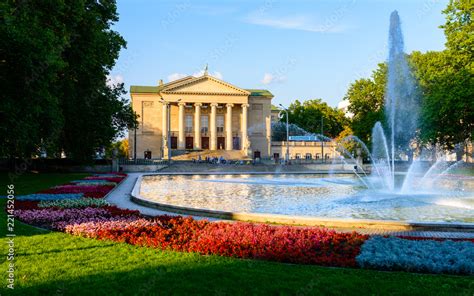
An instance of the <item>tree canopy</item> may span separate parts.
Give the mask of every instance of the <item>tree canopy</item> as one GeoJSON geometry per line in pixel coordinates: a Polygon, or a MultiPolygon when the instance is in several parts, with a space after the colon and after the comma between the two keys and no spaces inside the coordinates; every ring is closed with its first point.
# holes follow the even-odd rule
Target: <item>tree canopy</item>
{"type": "Polygon", "coordinates": [[[359,79],[350,85],[348,90],[344,98],[349,101],[348,111],[353,114],[351,122],[351,127],[355,135],[357,136],[366,143],[370,143],[370,139],[373,127],[377,121],[384,122],[384,98],[386,82],[387,68],[386,64],[382,63],[377,66],[379,67],[371,74],[373,75],[369,78],[365,78],[359,79]]]}
{"type": "Polygon", "coordinates": [[[127,101],[123,97],[124,92],[123,85],[107,85],[107,77],[115,63],[121,50],[126,44],[123,38],[110,28],[118,19],[115,1],[101,1],[83,0],[68,2],[52,0],[50,1],[3,1],[0,5],[2,16],[0,27],[1,40],[0,52],[2,96],[2,103],[0,109],[0,126],[3,140],[0,144],[0,155],[10,157],[30,157],[38,153],[40,149],[47,150],[50,155],[56,155],[63,150],[68,156],[80,160],[86,160],[93,156],[95,149],[106,146],[127,127],[136,124],[136,118],[127,101]]]}
{"type": "MultiPolygon", "coordinates": [[[[347,124],[348,126],[348,120],[342,111],[332,107],[320,99],[315,99],[302,102],[297,100],[290,105],[288,109],[289,113],[289,122],[294,124],[310,133],[317,134],[321,134],[321,127],[323,127],[323,135],[333,138],[337,137],[344,129],[347,124]]],[[[286,120],[284,117],[282,120],[286,120]]]]}

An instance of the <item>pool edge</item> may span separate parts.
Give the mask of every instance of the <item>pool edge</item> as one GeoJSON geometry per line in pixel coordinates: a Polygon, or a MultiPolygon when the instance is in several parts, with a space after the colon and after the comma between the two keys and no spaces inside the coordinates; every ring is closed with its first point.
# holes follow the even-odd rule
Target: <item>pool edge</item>
{"type": "Polygon", "coordinates": [[[140,191],[141,181],[144,176],[165,175],[170,175],[165,173],[142,174],[138,177],[134,185],[130,198],[134,203],[168,212],[180,214],[239,221],[278,224],[308,226],[319,226],[331,228],[351,228],[355,230],[360,229],[408,230],[441,231],[447,231],[454,232],[458,231],[467,232],[474,232],[474,223],[427,222],[414,222],[390,220],[371,220],[316,217],[288,215],[259,213],[233,212],[205,209],[179,206],[151,201],[141,196],[140,191]]]}

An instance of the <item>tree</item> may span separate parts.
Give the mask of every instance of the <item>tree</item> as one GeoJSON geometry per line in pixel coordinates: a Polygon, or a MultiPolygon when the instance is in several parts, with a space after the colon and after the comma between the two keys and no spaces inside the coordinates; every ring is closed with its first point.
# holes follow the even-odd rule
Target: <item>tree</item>
{"type": "Polygon", "coordinates": [[[474,9],[474,2],[461,0],[459,1],[450,1],[447,8],[442,12],[446,14],[446,24],[440,27],[444,28],[447,41],[446,45],[447,49],[440,52],[429,52],[425,53],[415,52],[411,53],[411,61],[423,91],[422,113],[420,125],[420,138],[424,143],[437,144],[446,149],[456,148],[458,161],[462,156],[462,143],[473,140],[474,110],[472,99],[474,95],[474,40],[472,18],[472,13],[474,9]]]}
{"type": "Polygon", "coordinates": [[[107,147],[106,152],[106,157],[112,158],[113,154],[115,149],[117,149],[117,157],[120,158],[129,158],[129,143],[128,139],[121,139],[123,140],[116,141],[112,143],[107,147]]]}
{"type": "MultiPolygon", "coordinates": [[[[445,105],[451,107],[454,113],[450,113],[455,118],[450,118],[455,130],[451,129],[446,135],[449,140],[445,143],[449,146],[458,144],[462,141],[467,142],[474,140],[474,107],[472,101],[474,94],[474,25],[472,21],[472,15],[474,11],[474,2],[470,0],[451,0],[447,7],[443,12],[446,16],[446,23],[442,26],[447,40],[446,45],[447,48],[446,53],[450,66],[444,74],[444,84],[449,91],[449,101],[445,105]]],[[[457,149],[457,158],[460,159],[462,155],[462,149],[457,149]]],[[[457,146],[462,148],[462,145],[457,146]]]]}
{"type": "Polygon", "coordinates": [[[1,98],[0,111],[0,131],[2,139],[0,143],[0,155],[5,157],[30,157],[32,153],[36,153],[41,146],[56,146],[64,119],[60,109],[60,104],[56,91],[57,84],[61,82],[60,71],[66,66],[61,54],[68,43],[67,39],[69,35],[63,23],[66,17],[66,9],[63,1],[1,1],[0,6],[2,17],[0,21],[0,71],[1,98]]]}
{"type": "Polygon", "coordinates": [[[115,1],[101,1],[85,0],[65,2],[52,0],[50,1],[3,1],[1,5],[3,17],[0,29],[2,36],[0,51],[1,57],[2,106],[0,110],[1,131],[5,138],[0,145],[1,156],[18,157],[31,157],[42,147],[52,152],[65,151],[68,156],[80,160],[91,159],[96,148],[105,147],[116,137],[121,135],[126,127],[136,125],[136,117],[128,103],[123,97],[125,92],[123,85],[107,86],[107,77],[115,63],[120,51],[126,44],[122,37],[110,27],[118,20],[115,1]]]}
{"type": "Polygon", "coordinates": [[[446,16],[446,23],[440,28],[443,28],[447,40],[446,45],[451,62],[456,65],[469,70],[474,71],[474,25],[472,21],[472,14],[474,11],[474,2],[471,0],[450,0],[450,1],[447,7],[443,12],[446,16]]]}
{"type": "MultiPolygon", "coordinates": [[[[344,128],[348,123],[348,119],[345,117],[343,112],[335,108],[332,108],[320,99],[306,100],[302,104],[298,99],[288,107],[289,115],[289,122],[294,124],[310,133],[317,134],[321,134],[321,124],[323,124],[323,134],[334,139],[344,128]]],[[[286,120],[285,118],[281,120],[286,120]]]]}
{"type": "Polygon", "coordinates": [[[122,84],[114,86],[107,85],[107,76],[114,65],[120,51],[126,44],[123,38],[116,32],[111,29],[111,25],[118,20],[115,1],[96,1],[89,0],[76,2],[71,8],[71,18],[66,21],[66,27],[74,33],[71,43],[63,53],[63,59],[67,62],[67,66],[61,73],[65,83],[60,84],[61,102],[65,119],[61,142],[66,153],[76,159],[89,159],[97,147],[105,147],[134,120],[132,109],[122,97],[125,92],[122,84]]]}
{"type": "Polygon", "coordinates": [[[378,67],[372,74],[371,78],[364,78],[357,80],[349,86],[349,88],[344,98],[348,100],[350,104],[348,109],[353,115],[351,122],[351,127],[355,135],[367,144],[370,144],[372,129],[377,121],[384,122],[384,99],[387,69],[386,64],[382,63],[378,65],[378,67]]]}
{"type": "MultiPolygon", "coordinates": [[[[469,139],[472,139],[472,132],[474,124],[474,115],[472,103],[472,97],[474,96],[473,79],[472,75],[464,68],[457,69],[451,58],[452,53],[445,51],[440,52],[428,52],[424,54],[417,52],[413,52],[411,56],[412,63],[414,64],[415,72],[423,91],[423,98],[421,111],[420,132],[420,138],[423,143],[432,144],[438,143],[445,149],[461,148],[456,145],[462,143],[469,139]]],[[[458,149],[458,159],[460,159],[462,152],[458,149]]]]}

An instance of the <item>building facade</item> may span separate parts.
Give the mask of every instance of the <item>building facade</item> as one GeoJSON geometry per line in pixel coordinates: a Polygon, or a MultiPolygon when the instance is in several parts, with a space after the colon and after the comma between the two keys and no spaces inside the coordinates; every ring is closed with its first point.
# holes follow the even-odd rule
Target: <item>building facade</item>
{"type": "MultiPolygon", "coordinates": [[[[292,160],[298,159],[305,160],[312,160],[319,161],[324,160],[326,161],[340,158],[340,154],[337,148],[336,142],[332,141],[325,142],[315,141],[289,141],[288,146],[289,159],[292,160]]],[[[287,148],[286,141],[273,141],[271,147],[271,155],[273,159],[285,159],[287,148]]]]}
{"type": "Polygon", "coordinates": [[[157,86],[131,86],[130,91],[133,110],[139,115],[139,125],[137,130],[129,130],[129,140],[130,154],[132,158],[136,152],[136,158],[168,158],[172,151],[168,151],[168,147],[175,151],[228,150],[237,150],[242,152],[242,157],[271,157],[271,101],[273,96],[268,90],[254,89],[243,89],[221,80],[208,75],[206,70],[203,76],[197,77],[190,76],[164,84],[160,81],[157,86]]]}

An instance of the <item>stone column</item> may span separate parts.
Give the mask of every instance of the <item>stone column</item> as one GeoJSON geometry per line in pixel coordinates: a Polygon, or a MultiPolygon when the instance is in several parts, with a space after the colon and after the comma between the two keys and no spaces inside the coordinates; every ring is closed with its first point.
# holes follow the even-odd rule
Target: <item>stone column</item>
{"type": "Polygon", "coordinates": [[[227,110],[226,117],[226,121],[225,125],[226,129],[226,150],[232,150],[233,148],[232,126],[232,107],[235,105],[228,103],[230,104],[226,104],[227,110]]]}
{"type": "Polygon", "coordinates": [[[187,105],[183,102],[179,102],[178,104],[179,108],[178,121],[178,149],[185,149],[185,105],[187,105]]]}
{"type": "Polygon", "coordinates": [[[216,115],[217,111],[216,109],[218,105],[217,103],[211,103],[211,115],[209,124],[210,128],[210,150],[217,150],[217,139],[216,120],[216,115]]]}
{"type": "Polygon", "coordinates": [[[242,104],[242,113],[241,132],[242,137],[241,142],[241,148],[247,155],[247,151],[248,129],[248,110],[249,104],[242,104]]]}
{"type": "Polygon", "coordinates": [[[197,149],[201,149],[201,108],[202,104],[200,103],[195,103],[194,106],[195,106],[194,123],[194,148],[197,149]]]}
{"type": "Polygon", "coordinates": [[[163,153],[162,158],[167,159],[168,157],[168,107],[169,103],[165,102],[162,105],[162,149],[163,153]]]}

